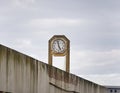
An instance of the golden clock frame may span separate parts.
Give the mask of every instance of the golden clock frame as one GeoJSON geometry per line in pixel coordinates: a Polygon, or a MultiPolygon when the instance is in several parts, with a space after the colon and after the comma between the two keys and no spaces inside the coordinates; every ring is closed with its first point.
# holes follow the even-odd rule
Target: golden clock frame
{"type": "Polygon", "coordinates": [[[65,56],[66,58],[66,62],[65,60],[66,64],[66,72],[69,72],[70,70],[70,42],[68,38],[64,35],[55,35],[49,40],[49,44],[48,48],[49,46],[48,53],[48,64],[51,65],[52,65],[53,61],[52,63],[53,59],[52,61],[53,56],[65,56]],[[65,41],[66,47],[65,51],[62,53],[57,53],[52,50],[52,44],[54,40],[57,40],[55,39],[60,39],[65,41]]]}

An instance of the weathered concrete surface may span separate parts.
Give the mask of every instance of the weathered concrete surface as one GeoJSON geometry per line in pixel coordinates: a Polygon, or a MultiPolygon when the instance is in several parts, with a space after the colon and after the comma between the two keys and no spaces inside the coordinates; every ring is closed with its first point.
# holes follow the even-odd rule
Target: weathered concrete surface
{"type": "Polygon", "coordinates": [[[2,45],[0,45],[0,91],[10,92],[15,93],[107,93],[107,89],[104,87],[79,77],[72,74],[70,74],[54,67],[48,65],[39,61],[28,56],[11,49],[6,47],[2,45]]]}

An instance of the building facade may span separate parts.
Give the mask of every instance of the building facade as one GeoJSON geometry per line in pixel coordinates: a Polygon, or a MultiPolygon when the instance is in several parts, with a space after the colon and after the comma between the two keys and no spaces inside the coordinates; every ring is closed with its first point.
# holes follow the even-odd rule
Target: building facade
{"type": "Polygon", "coordinates": [[[120,86],[106,86],[108,89],[108,93],[120,93],[120,86]]]}

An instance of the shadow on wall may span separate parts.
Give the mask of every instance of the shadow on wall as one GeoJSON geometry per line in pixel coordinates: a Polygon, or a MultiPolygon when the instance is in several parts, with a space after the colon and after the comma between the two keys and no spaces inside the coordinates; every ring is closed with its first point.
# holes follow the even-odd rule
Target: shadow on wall
{"type": "Polygon", "coordinates": [[[11,93],[13,92],[8,92],[0,91],[0,93],[11,93]]]}

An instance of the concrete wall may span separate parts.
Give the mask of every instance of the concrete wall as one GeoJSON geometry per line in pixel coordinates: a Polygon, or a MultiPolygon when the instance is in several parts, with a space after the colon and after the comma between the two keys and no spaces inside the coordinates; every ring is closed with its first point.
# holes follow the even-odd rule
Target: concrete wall
{"type": "Polygon", "coordinates": [[[72,74],[67,73],[61,70],[54,67],[48,65],[39,61],[28,56],[11,49],[4,46],[0,45],[0,91],[2,91],[14,93],[107,93],[107,89],[104,87],[96,84],[79,77],[72,74]]]}

